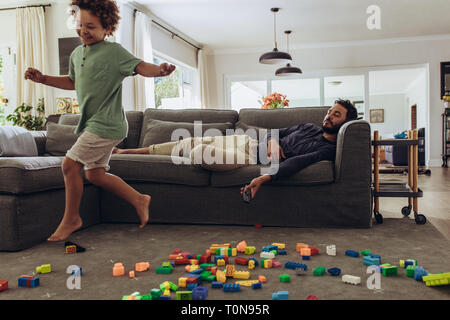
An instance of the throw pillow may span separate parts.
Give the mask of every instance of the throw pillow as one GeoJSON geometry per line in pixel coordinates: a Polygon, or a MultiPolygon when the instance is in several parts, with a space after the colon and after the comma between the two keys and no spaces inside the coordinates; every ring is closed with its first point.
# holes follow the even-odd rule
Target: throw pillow
{"type": "Polygon", "coordinates": [[[52,123],[48,123],[47,129],[46,152],[54,156],[65,156],[66,152],[71,148],[76,141],[78,137],[74,132],[76,126],[72,125],[67,125],[52,123]]]}

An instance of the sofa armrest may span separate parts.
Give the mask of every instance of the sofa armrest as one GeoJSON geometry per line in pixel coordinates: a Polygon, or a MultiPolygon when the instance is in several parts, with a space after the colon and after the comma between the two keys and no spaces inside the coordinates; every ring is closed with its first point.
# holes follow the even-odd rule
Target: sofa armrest
{"type": "Polygon", "coordinates": [[[345,181],[349,183],[359,182],[370,187],[372,178],[371,140],[371,133],[370,124],[364,120],[355,120],[345,123],[340,129],[337,139],[335,166],[335,181],[345,181]]]}
{"type": "Polygon", "coordinates": [[[29,131],[33,137],[35,141],[37,148],[39,157],[45,154],[46,147],[47,131],[29,131]]]}

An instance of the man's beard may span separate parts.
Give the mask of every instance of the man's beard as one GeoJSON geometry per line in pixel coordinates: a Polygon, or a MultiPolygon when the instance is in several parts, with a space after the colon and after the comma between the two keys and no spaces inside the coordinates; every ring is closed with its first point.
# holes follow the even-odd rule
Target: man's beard
{"type": "Polygon", "coordinates": [[[341,126],[340,125],[336,126],[328,127],[324,125],[326,124],[323,124],[322,128],[325,133],[332,134],[336,134],[338,133],[341,126]]]}

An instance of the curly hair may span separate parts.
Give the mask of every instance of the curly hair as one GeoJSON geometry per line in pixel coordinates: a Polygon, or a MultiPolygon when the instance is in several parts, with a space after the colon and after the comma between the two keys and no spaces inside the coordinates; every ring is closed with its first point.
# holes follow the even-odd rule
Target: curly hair
{"type": "Polygon", "coordinates": [[[339,99],[335,101],[335,104],[338,104],[342,106],[347,109],[347,112],[346,121],[356,120],[358,118],[358,114],[357,110],[354,106],[349,100],[339,99]]]}
{"type": "MultiPolygon", "coordinates": [[[[113,35],[117,28],[120,19],[118,6],[114,0],[72,0],[70,5],[74,6],[78,6],[80,9],[89,10],[91,13],[99,18],[104,29],[111,28],[109,35],[113,35]]],[[[75,15],[76,11],[72,10],[72,15],[75,15]]]]}

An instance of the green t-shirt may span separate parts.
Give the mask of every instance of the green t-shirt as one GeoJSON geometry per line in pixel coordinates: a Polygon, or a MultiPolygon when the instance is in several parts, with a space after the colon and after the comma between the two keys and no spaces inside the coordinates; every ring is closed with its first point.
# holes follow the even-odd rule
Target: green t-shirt
{"type": "Polygon", "coordinates": [[[74,82],[81,114],[80,120],[75,130],[76,134],[84,130],[91,132],[103,138],[112,139],[122,139],[127,136],[128,126],[122,105],[122,82],[125,77],[133,75],[136,67],[142,60],[135,57],[119,44],[106,41],[102,41],[89,46],[80,45],[73,51],[70,57],[69,70],[69,76],[74,82]]]}

